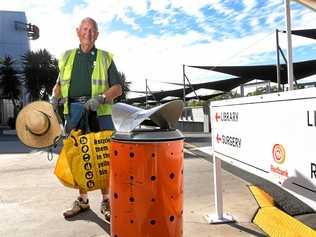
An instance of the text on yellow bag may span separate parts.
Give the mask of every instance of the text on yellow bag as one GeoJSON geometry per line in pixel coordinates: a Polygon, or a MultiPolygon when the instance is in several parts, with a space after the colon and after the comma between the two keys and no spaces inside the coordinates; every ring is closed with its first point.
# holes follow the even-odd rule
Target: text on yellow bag
{"type": "Polygon", "coordinates": [[[80,131],[72,131],[68,138],[64,141],[64,145],[59,158],[64,160],[66,156],[69,167],[64,167],[62,168],[58,167],[59,163],[64,165],[66,163],[58,160],[56,165],[55,172],[56,176],[60,179],[63,184],[68,187],[79,188],[86,191],[90,191],[98,189],[102,189],[107,190],[109,185],[109,164],[110,140],[112,135],[112,131],[105,131],[94,133],[83,134],[83,136],[80,131]],[[69,174],[73,176],[69,178],[69,174]]]}

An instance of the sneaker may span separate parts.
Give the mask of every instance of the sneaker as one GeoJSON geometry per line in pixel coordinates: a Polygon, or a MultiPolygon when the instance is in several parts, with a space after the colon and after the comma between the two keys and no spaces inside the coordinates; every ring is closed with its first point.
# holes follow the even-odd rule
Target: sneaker
{"type": "Polygon", "coordinates": [[[104,216],[106,221],[110,223],[110,204],[109,199],[106,199],[102,201],[101,204],[100,210],[101,212],[104,216]]]}
{"type": "Polygon", "coordinates": [[[66,210],[63,214],[65,218],[69,218],[73,217],[78,214],[85,211],[90,209],[89,202],[89,200],[88,199],[85,203],[81,197],[78,197],[78,199],[74,201],[73,205],[70,209],[66,210]]]}

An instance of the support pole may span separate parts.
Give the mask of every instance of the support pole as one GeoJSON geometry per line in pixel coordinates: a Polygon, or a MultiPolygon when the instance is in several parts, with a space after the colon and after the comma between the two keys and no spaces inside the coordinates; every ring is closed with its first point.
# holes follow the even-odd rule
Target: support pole
{"type": "Polygon", "coordinates": [[[293,84],[293,73],[292,46],[291,27],[291,23],[290,4],[290,0],[284,0],[285,7],[286,23],[287,44],[287,70],[288,80],[289,90],[293,90],[294,89],[293,84]]]}
{"type": "MultiPolygon", "coordinates": [[[[183,96],[184,110],[183,109],[184,115],[184,117],[187,121],[187,115],[186,100],[185,98],[186,94],[185,90],[186,88],[186,83],[185,79],[186,75],[185,74],[185,66],[183,63],[183,96]]],[[[181,124],[184,126],[184,123],[181,124]]],[[[183,127],[182,128],[183,130],[183,127]]]]}
{"type": "Polygon", "coordinates": [[[148,106],[148,86],[147,82],[148,84],[147,79],[145,79],[146,91],[146,99],[145,108],[149,107],[148,106]]]}
{"type": "Polygon", "coordinates": [[[276,64],[277,80],[277,85],[278,83],[277,91],[280,92],[281,90],[280,73],[280,54],[279,49],[280,51],[279,42],[279,37],[278,33],[279,33],[278,29],[276,29],[276,64]]]}
{"type": "Polygon", "coordinates": [[[246,96],[244,94],[244,84],[241,84],[240,87],[240,93],[241,97],[242,97],[246,96]]]}
{"type": "Polygon", "coordinates": [[[223,200],[222,191],[221,170],[221,160],[217,157],[215,155],[213,151],[213,163],[214,183],[214,188],[215,196],[214,194],[216,214],[209,214],[205,215],[205,219],[207,220],[209,224],[213,224],[226,223],[234,222],[234,220],[232,216],[228,214],[224,214],[223,211],[223,200]]]}
{"type": "Polygon", "coordinates": [[[185,66],[183,63],[183,97],[184,107],[185,105],[186,99],[185,101],[186,92],[185,91],[186,87],[185,76],[186,78],[185,71],[185,66]]]}
{"type": "Polygon", "coordinates": [[[203,130],[205,133],[209,133],[210,131],[211,126],[210,125],[210,102],[208,102],[203,105],[203,113],[204,117],[203,124],[203,130]]]}
{"type": "Polygon", "coordinates": [[[219,220],[223,218],[223,205],[222,188],[221,169],[221,160],[214,155],[213,154],[213,159],[214,165],[213,163],[214,181],[215,200],[215,204],[216,214],[219,220]]]}

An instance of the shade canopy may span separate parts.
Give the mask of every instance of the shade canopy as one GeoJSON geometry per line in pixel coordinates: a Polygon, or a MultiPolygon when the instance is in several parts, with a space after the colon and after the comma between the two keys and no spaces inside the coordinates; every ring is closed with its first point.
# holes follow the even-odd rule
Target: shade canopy
{"type": "MultiPolygon", "coordinates": [[[[127,103],[137,103],[135,102],[142,103],[147,101],[145,100],[150,100],[159,101],[166,97],[170,96],[179,97],[179,98],[184,96],[183,95],[184,91],[183,88],[179,89],[164,91],[154,92],[150,95],[133,98],[127,99],[127,103]]],[[[185,94],[191,93],[194,90],[191,88],[186,88],[185,90],[185,94]]]]}
{"type": "MultiPolygon", "coordinates": [[[[191,84],[191,86],[186,87],[185,92],[186,95],[194,91],[194,90],[203,89],[209,89],[226,92],[228,92],[242,84],[246,83],[252,80],[251,78],[231,78],[229,79],[216,81],[203,83],[193,84],[191,84]]],[[[127,103],[145,103],[147,98],[147,100],[150,100],[161,101],[162,99],[167,97],[170,96],[181,98],[183,98],[184,91],[182,87],[181,89],[170,90],[157,92],[152,93],[152,95],[144,96],[133,98],[127,99],[127,103]]],[[[208,99],[213,97],[219,94],[223,94],[221,92],[220,93],[207,96],[197,96],[201,99],[208,99]]],[[[192,99],[197,97],[186,97],[187,101],[188,100],[192,99]]]]}
{"type": "Polygon", "coordinates": [[[195,90],[200,89],[211,89],[221,91],[228,92],[237,87],[252,80],[251,78],[229,78],[231,79],[226,79],[217,81],[202,83],[196,84],[192,84],[192,86],[195,90]]]}
{"type": "MultiPolygon", "coordinates": [[[[243,78],[252,79],[258,79],[277,83],[277,73],[275,65],[257,65],[253,66],[191,66],[189,67],[197,68],[219,72],[225,73],[243,78]]],[[[294,78],[297,80],[316,74],[316,60],[311,60],[307,61],[293,63],[294,78]]],[[[288,80],[287,79],[287,64],[280,64],[280,84],[287,84],[288,80]]]]}
{"type": "MultiPolygon", "coordinates": [[[[314,39],[316,39],[316,29],[306,29],[302,30],[294,30],[290,31],[292,32],[292,34],[300,36],[309,38],[314,39]]],[[[286,32],[285,30],[284,33],[286,32]]]]}

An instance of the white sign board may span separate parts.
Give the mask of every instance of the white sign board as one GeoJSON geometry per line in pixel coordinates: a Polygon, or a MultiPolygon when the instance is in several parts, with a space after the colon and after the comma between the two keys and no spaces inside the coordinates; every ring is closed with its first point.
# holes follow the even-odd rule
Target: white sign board
{"type": "Polygon", "coordinates": [[[249,172],[268,180],[280,186],[293,194],[316,210],[316,88],[305,89],[259,96],[247,97],[211,102],[211,109],[212,143],[214,154],[221,159],[249,172]]]}

